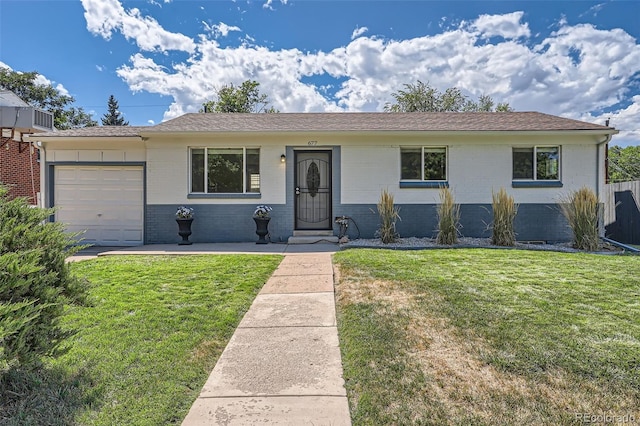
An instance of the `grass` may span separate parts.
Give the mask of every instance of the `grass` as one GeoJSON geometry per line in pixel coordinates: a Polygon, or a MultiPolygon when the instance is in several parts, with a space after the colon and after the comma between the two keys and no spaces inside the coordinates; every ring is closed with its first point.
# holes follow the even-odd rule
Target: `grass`
{"type": "Polygon", "coordinates": [[[215,256],[110,256],[72,264],[74,272],[91,282],[91,306],[69,309],[63,320],[63,326],[79,331],[68,343],[68,352],[58,359],[47,360],[39,371],[9,370],[0,376],[0,423],[4,425],[40,424],[57,425],[77,424],[88,425],[152,425],[181,423],[239,322],[257,293],[281,260],[280,256],[215,256]]]}
{"type": "Polygon", "coordinates": [[[640,257],[480,249],[458,250],[396,251],[358,249],[337,253],[334,258],[340,275],[336,289],[338,322],[346,385],[354,425],[395,424],[467,424],[482,425],[505,424],[581,424],[580,414],[631,415],[640,418],[640,257]]]}

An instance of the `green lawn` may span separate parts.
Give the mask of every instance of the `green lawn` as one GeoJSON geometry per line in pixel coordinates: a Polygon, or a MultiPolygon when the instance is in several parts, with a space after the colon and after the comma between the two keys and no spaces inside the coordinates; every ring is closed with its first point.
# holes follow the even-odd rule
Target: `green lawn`
{"type": "Polygon", "coordinates": [[[69,310],[63,320],[65,326],[78,331],[68,342],[68,352],[58,359],[48,361],[37,373],[11,370],[0,379],[0,423],[11,425],[39,424],[58,425],[76,424],[89,425],[160,425],[181,423],[239,322],[260,289],[280,262],[281,256],[245,255],[215,255],[207,256],[108,256],[72,264],[73,271],[91,282],[91,306],[69,310]]]}
{"type": "MultiPolygon", "coordinates": [[[[334,258],[341,275],[336,289],[339,331],[346,384],[354,425],[405,424],[486,424],[582,424],[585,415],[640,416],[640,257],[480,249],[456,250],[395,251],[358,249],[337,253],[334,258]]],[[[625,417],[615,417],[621,424],[625,417]]]]}

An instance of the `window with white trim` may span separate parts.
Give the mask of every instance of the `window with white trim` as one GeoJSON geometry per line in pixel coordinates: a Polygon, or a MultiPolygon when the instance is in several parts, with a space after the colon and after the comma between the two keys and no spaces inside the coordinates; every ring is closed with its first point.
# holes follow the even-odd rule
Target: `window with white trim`
{"type": "Polygon", "coordinates": [[[190,148],[190,174],[191,178],[190,193],[214,194],[227,193],[260,193],[260,173],[259,169],[260,157],[260,150],[256,148],[203,148],[190,148]]]}
{"type": "Polygon", "coordinates": [[[536,146],[534,147],[513,147],[512,175],[514,180],[538,180],[542,181],[547,180],[560,180],[560,146],[536,146]]]}
{"type": "Polygon", "coordinates": [[[447,151],[446,147],[405,147],[400,149],[401,159],[401,180],[412,181],[447,181],[447,151]]]}

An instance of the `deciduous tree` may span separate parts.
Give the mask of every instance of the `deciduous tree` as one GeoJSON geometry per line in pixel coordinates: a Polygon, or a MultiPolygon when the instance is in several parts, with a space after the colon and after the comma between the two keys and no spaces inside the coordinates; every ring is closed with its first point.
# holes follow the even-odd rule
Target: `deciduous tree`
{"type": "Polygon", "coordinates": [[[492,98],[487,95],[481,95],[477,102],[464,95],[460,89],[456,87],[451,87],[442,92],[426,83],[418,80],[416,84],[409,83],[404,85],[405,90],[400,90],[391,94],[396,102],[391,104],[387,103],[383,109],[388,112],[466,112],[489,111],[507,112],[512,110],[508,103],[499,103],[496,105],[492,98]]]}
{"type": "Polygon", "coordinates": [[[54,126],[61,130],[73,128],[96,126],[98,123],[87,113],[82,108],[78,108],[71,106],[75,100],[73,97],[61,93],[60,91],[49,84],[40,84],[37,82],[39,74],[35,71],[31,72],[18,72],[5,68],[0,68],[0,88],[11,91],[23,100],[33,106],[54,113],[54,126]]]}
{"type": "Polygon", "coordinates": [[[217,99],[208,101],[204,103],[201,112],[210,113],[258,113],[262,112],[269,113],[279,112],[271,106],[267,95],[259,92],[259,83],[248,79],[239,86],[234,86],[232,82],[216,91],[217,99]]]}
{"type": "Polygon", "coordinates": [[[610,181],[613,182],[640,180],[640,146],[630,146],[623,148],[616,145],[609,148],[608,157],[609,166],[608,167],[610,181]]]}

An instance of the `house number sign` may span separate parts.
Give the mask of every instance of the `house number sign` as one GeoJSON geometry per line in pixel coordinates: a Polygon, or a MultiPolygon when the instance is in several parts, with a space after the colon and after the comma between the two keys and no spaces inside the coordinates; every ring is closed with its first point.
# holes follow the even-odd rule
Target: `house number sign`
{"type": "Polygon", "coordinates": [[[312,140],[308,141],[308,146],[316,146],[318,142],[317,140],[312,140]]]}

